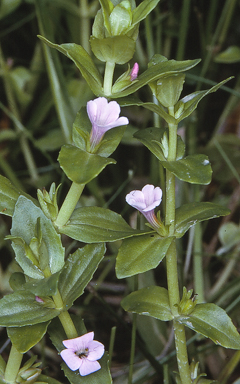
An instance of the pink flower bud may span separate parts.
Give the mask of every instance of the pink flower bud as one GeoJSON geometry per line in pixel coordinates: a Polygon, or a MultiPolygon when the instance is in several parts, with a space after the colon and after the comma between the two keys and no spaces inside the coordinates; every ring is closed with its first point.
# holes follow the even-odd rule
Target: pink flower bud
{"type": "Polygon", "coordinates": [[[136,79],[138,75],[139,70],[139,66],[137,62],[133,65],[133,67],[130,73],[130,80],[132,81],[136,79]]]}

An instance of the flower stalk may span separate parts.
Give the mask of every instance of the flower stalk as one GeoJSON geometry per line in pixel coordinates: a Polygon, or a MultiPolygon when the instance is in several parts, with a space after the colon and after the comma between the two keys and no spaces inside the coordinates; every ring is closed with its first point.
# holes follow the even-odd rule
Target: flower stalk
{"type": "Polygon", "coordinates": [[[71,216],[73,212],[80,197],[85,186],[85,184],[78,184],[73,182],[65,199],[58,214],[55,224],[56,226],[61,227],[65,225],[67,223],[71,216]]]}

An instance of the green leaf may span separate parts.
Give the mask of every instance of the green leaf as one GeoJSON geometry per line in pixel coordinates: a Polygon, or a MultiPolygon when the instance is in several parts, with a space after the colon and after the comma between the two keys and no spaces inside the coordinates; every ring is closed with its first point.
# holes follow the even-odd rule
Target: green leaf
{"type": "Polygon", "coordinates": [[[125,35],[120,35],[118,36],[112,36],[101,39],[91,36],[90,39],[91,48],[94,54],[100,61],[105,62],[109,61],[113,62],[117,64],[124,64],[130,61],[134,55],[135,49],[135,41],[131,38],[125,35]]]}
{"type": "Polygon", "coordinates": [[[59,281],[59,290],[65,306],[70,308],[75,300],[83,293],[86,286],[92,278],[93,274],[97,268],[100,262],[103,258],[105,252],[105,248],[104,244],[91,244],[79,249],[73,254],[69,256],[61,273],[59,281]]]}
{"type": "Polygon", "coordinates": [[[198,64],[200,60],[193,60],[179,61],[171,60],[163,61],[157,64],[150,66],[146,71],[139,75],[134,84],[132,84],[126,89],[119,92],[113,94],[112,97],[116,98],[120,97],[124,97],[129,95],[135,92],[139,89],[146,85],[150,82],[159,79],[164,76],[180,72],[186,71],[192,68],[198,64]]]}
{"type": "Polygon", "coordinates": [[[72,60],[80,71],[83,77],[84,77],[94,94],[98,96],[103,95],[102,86],[103,81],[101,76],[91,57],[85,50],[82,46],[73,43],[67,44],[58,45],[51,42],[42,36],[38,36],[42,41],[52,48],[56,49],[72,60]]]}
{"type": "MultiPolygon", "coordinates": [[[[40,218],[42,234],[42,238],[45,244],[48,254],[48,262],[51,273],[53,274],[59,271],[63,267],[65,254],[61,241],[60,235],[56,231],[50,219],[45,216],[40,208],[36,207],[30,200],[23,196],[20,196],[16,204],[14,214],[12,220],[12,224],[11,235],[15,237],[20,237],[29,245],[33,237],[35,237],[35,229],[38,218],[40,218]]],[[[26,275],[36,279],[43,278],[43,274],[25,255],[24,247],[19,242],[13,242],[12,246],[16,254],[16,259],[26,275]]]]}
{"type": "Polygon", "coordinates": [[[59,228],[59,232],[65,234],[74,239],[80,241],[87,243],[110,242],[146,233],[146,231],[135,230],[130,227],[120,215],[110,210],[98,207],[82,207],[74,210],[74,211],[68,223],[64,226],[59,228]]]}
{"type": "Polygon", "coordinates": [[[192,113],[197,107],[198,104],[202,99],[203,98],[210,93],[217,91],[220,87],[233,78],[231,77],[230,77],[217,84],[208,90],[198,91],[186,96],[177,103],[175,107],[175,112],[178,110],[180,105],[184,106],[183,110],[179,117],[177,119],[177,124],[192,113]]]}
{"type": "Polygon", "coordinates": [[[63,146],[59,154],[58,160],[61,167],[69,179],[78,184],[86,184],[94,178],[109,164],[114,164],[117,162],[113,159],[104,157],[84,151],[79,148],[69,144],[63,146]]]}
{"type": "Polygon", "coordinates": [[[133,15],[132,26],[136,25],[137,24],[141,21],[146,18],[149,13],[154,9],[159,2],[161,0],[144,0],[139,4],[137,8],[133,9],[132,13],[133,15]]]}
{"type": "Polygon", "coordinates": [[[172,237],[166,238],[161,238],[157,233],[153,231],[145,235],[123,240],[118,253],[116,263],[116,274],[118,278],[123,278],[135,275],[141,273],[145,272],[151,269],[156,268],[165,256],[168,249],[173,239],[172,237]]]}
{"type": "Polygon", "coordinates": [[[46,322],[59,315],[60,311],[57,309],[48,307],[47,304],[37,302],[35,296],[29,292],[21,291],[4,296],[0,301],[0,325],[7,327],[20,327],[28,325],[32,325],[41,323],[46,322]]]}
{"type": "Polygon", "coordinates": [[[35,295],[40,296],[51,296],[56,294],[57,292],[59,276],[61,271],[58,271],[58,272],[54,274],[47,278],[32,280],[24,285],[24,289],[29,291],[35,295]]]}
{"type": "Polygon", "coordinates": [[[50,321],[46,322],[45,322],[38,324],[36,324],[31,326],[15,327],[7,328],[8,337],[10,338],[12,343],[18,351],[22,353],[26,353],[28,351],[40,341],[41,341],[47,330],[48,324],[49,326],[50,321]]]}
{"type": "MultiPolygon", "coordinates": [[[[99,371],[83,377],[83,376],[79,375],[79,371],[71,371],[68,367],[64,362],[61,365],[62,369],[63,369],[66,376],[71,384],[112,384],[112,381],[108,365],[108,356],[106,351],[103,356],[99,361],[101,368],[99,371]]],[[[66,335],[59,320],[60,319],[54,319],[51,323],[49,327],[49,331],[50,337],[55,347],[58,350],[59,354],[64,347],[62,341],[66,339],[66,335]]],[[[87,333],[88,332],[82,320],[77,316],[71,316],[79,336],[87,333]]]]}
{"type": "MultiPolygon", "coordinates": [[[[131,105],[141,106],[157,114],[161,117],[169,124],[176,124],[176,122],[175,118],[169,115],[162,106],[152,103],[145,103],[140,100],[134,96],[127,96],[129,97],[124,97],[119,100],[120,107],[121,106],[133,106],[131,105]]],[[[134,80],[137,81],[139,80],[134,80]]],[[[122,90],[121,93],[123,92],[122,90]]]]}
{"type": "Polygon", "coordinates": [[[14,187],[8,179],[1,175],[0,176],[0,214],[9,215],[7,216],[12,216],[15,208],[15,205],[20,195],[24,195],[33,201],[35,205],[38,205],[37,201],[28,195],[14,187]]]}
{"type": "Polygon", "coordinates": [[[206,303],[202,304],[197,304],[193,311],[189,316],[183,317],[182,316],[177,319],[180,323],[186,325],[191,329],[211,339],[214,343],[222,346],[226,348],[235,349],[240,350],[240,336],[232,322],[230,318],[224,310],[216,305],[211,303],[206,303]]]}
{"type": "Polygon", "coordinates": [[[199,184],[206,185],[211,182],[212,172],[211,166],[209,160],[207,156],[200,154],[191,155],[179,160],[175,161],[160,161],[164,168],[168,169],[172,173],[181,180],[193,184],[199,184]]]}
{"type": "Polygon", "coordinates": [[[201,202],[197,203],[184,204],[181,207],[176,209],[176,216],[175,235],[177,238],[182,237],[189,228],[198,222],[211,219],[216,217],[228,215],[230,212],[230,210],[226,208],[216,204],[208,202],[201,202]]]}
{"type": "Polygon", "coordinates": [[[218,249],[217,254],[218,255],[220,255],[227,252],[236,245],[239,244],[240,246],[240,226],[232,222],[230,222],[223,224],[220,228],[218,234],[220,240],[223,245],[222,247],[218,249]]]}
{"type": "Polygon", "coordinates": [[[149,287],[140,289],[140,290],[133,292],[123,299],[121,304],[125,311],[136,313],[140,315],[144,315],[153,317],[162,321],[169,321],[173,319],[173,316],[170,309],[169,299],[168,295],[168,291],[164,288],[156,286],[151,286],[149,287]]]}
{"type": "Polygon", "coordinates": [[[10,276],[9,283],[10,287],[14,290],[12,291],[16,291],[24,289],[24,285],[26,284],[26,279],[24,273],[20,272],[15,272],[10,276]]]}
{"type": "Polygon", "coordinates": [[[225,51],[221,52],[215,56],[214,61],[218,63],[224,63],[229,64],[233,63],[240,62],[240,48],[237,46],[229,46],[225,51]]]}
{"type": "MultiPolygon", "coordinates": [[[[134,137],[141,141],[160,161],[166,161],[166,158],[164,156],[162,149],[160,145],[163,138],[164,134],[168,132],[168,130],[163,128],[146,128],[148,129],[144,129],[137,131],[134,135],[134,137]]],[[[183,141],[179,135],[178,134],[177,141],[177,159],[181,159],[184,155],[185,150],[185,146],[183,141]]]]}

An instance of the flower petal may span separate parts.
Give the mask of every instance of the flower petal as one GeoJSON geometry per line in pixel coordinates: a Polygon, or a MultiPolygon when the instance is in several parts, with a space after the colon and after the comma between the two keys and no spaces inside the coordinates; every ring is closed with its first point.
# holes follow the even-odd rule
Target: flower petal
{"type": "Polygon", "coordinates": [[[65,349],[61,351],[60,354],[62,358],[71,370],[75,371],[76,370],[80,367],[82,363],[80,358],[76,355],[72,349],[65,349]]]}
{"type": "Polygon", "coordinates": [[[74,351],[83,350],[87,347],[86,346],[88,347],[88,343],[92,341],[94,337],[94,332],[90,332],[88,333],[83,335],[79,337],[73,339],[63,340],[63,342],[62,342],[65,347],[73,349],[74,351]]]}
{"type": "Polygon", "coordinates": [[[86,358],[82,360],[82,363],[80,367],[79,368],[79,372],[81,376],[85,376],[94,372],[99,371],[97,370],[101,369],[101,365],[96,361],[90,361],[86,358]]]}
{"type": "Polygon", "coordinates": [[[104,345],[101,343],[95,340],[93,340],[88,344],[89,352],[88,356],[87,357],[88,360],[92,361],[100,359],[103,356],[104,352],[104,345]]]}

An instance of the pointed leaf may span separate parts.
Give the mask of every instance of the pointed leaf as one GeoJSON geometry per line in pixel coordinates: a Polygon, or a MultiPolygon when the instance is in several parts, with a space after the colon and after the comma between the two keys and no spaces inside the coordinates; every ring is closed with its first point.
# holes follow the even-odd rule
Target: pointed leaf
{"type": "Polygon", "coordinates": [[[182,316],[177,319],[180,323],[186,325],[191,329],[211,339],[214,343],[222,346],[226,348],[235,349],[240,350],[240,336],[237,330],[233,324],[230,318],[224,310],[216,305],[211,303],[205,303],[203,304],[197,304],[192,313],[188,316],[184,317],[182,316]]]}
{"type": "Polygon", "coordinates": [[[151,231],[150,233],[145,235],[123,240],[122,244],[119,249],[116,262],[116,274],[118,278],[123,278],[135,275],[141,273],[145,272],[151,269],[156,268],[165,256],[168,249],[173,239],[172,237],[166,238],[162,238],[155,232],[151,231]]]}
{"type": "Polygon", "coordinates": [[[229,77],[229,78],[217,84],[208,90],[198,91],[186,96],[177,103],[175,107],[175,111],[177,111],[179,107],[180,104],[183,104],[184,106],[183,112],[180,115],[180,117],[178,117],[177,122],[178,123],[188,116],[196,109],[198,104],[202,99],[203,98],[210,93],[217,91],[220,87],[230,80],[233,77],[229,77]]]}
{"type": "MultiPolygon", "coordinates": [[[[20,196],[16,204],[12,222],[11,235],[15,237],[21,237],[28,245],[35,235],[35,229],[38,218],[40,218],[42,237],[48,252],[48,262],[50,270],[52,274],[58,272],[63,267],[65,254],[61,241],[60,235],[56,231],[50,219],[45,216],[40,208],[36,207],[30,200],[23,196],[20,196]],[[24,219],[24,225],[22,224],[24,219]]],[[[24,249],[21,245],[14,242],[12,246],[16,254],[16,259],[19,264],[27,275],[35,279],[43,278],[43,274],[25,255],[24,249]]]]}
{"type": "Polygon", "coordinates": [[[7,328],[8,337],[10,338],[12,343],[18,351],[22,353],[26,353],[28,351],[40,341],[41,341],[47,330],[47,328],[50,322],[48,321],[49,322],[45,322],[38,324],[36,324],[31,326],[15,327],[7,328]]]}
{"type": "Polygon", "coordinates": [[[162,321],[169,321],[173,319],[173,316],[170,309],[169,299],[168,295],[168,291],[164,288],[156,286],[151,286],[149,287],[140,289],[140,290],[133,292],[123,299],[121,303],[122,306],[126,311],[136,313],[140,315],[145,315],[153,317],[158,319],[162,321]]]}
{"type": "Polygon", "coordinates": [[[8,179],[1,175],[0,176],[0,214],[9,215],[7,216],[12,216],[15,208],[15,205],[20,195],[24,195],[34,202],[34,204],[38,205],[37,201],[28,195],[14,187],[8,179]]]}
{"type": "Polygon", "coordinates": [[[64,145],[61,149],[58,159],[61,167],[69,179],[76,183],[81,184],[86,184],[94,178],[109,164],[114,164],[117,162],[113,159],[104,157],[84,151],[79,148],[69,144],[70,145],[64,145]]]}
{"type": "Polygon", "coordinates": [[[95,95],[100,96],[98,95],[103,95],[102,88],[102,83],[103,81],[101,76],[91,57],[85,50],[82,46],[73,43],[69,44],[65,44],[59,45],[52,43],[48,40],[42,36],[38,36],[41,40],[52,48],[56,49],[71,59],[75,64],[80,71],[82,75],[85,79],[95,95]]]}
{"type": "Polygon", "coordinates": [[[104,244],[92,245],[87,245],[80,249],[80,248],[73,254],[69,256],[62,271],[59,281],[59,290],[64,303],[69,309],[75,300],[83,293],[86,286],[92,278],[93,274],[97,268],[100,262],[103,258],[105,252],[105,248],[104,244]]]}
{"type": "Polygon", "coordinates": [[[46,322],[59,315],[60,311],[57,309],[48,307],[47,304],[37,302],[35,296],[29,292],[22,291],[20,292],[15,292],[11,294],[4,296],[0,301],[0,325],[7,327],[20,327],[28,325],[32,325],[41,323],[46,322]]]}
{"type": "Polygon", "coordinates": [[[208,202],[201,202],[197,203],[184,204],[180,208],[176,209],[176,214],[175,237],[182,237],[185,233],[190,227],[198,222],[211,219],[216,217],[228,215],[230,212],[230,210],[226,208],[216,204],[208,202]]]}
{"type": "Polygon", "coordinates": [[[161,117],[169,124],[176,124],[176,122],[175,118],[169,115],[162,106],[152,103],[145,103],[138,99],[134,96],[127,96],[129,97],[124,97],[119,100],[120,107],[121,106],[133,106],[131,105],[141,106],[157,114],[161,117]]]}
{"type": "Polygon", "coordinates": [[[159,79],[164,76],[180,72],[186,71],[192,68],[198,64],[200,60],[189,60],[183,61],[167,60],[151,66],[144,72],[138,76],[135,83],[130,85],[128,88],[119,92],[113,94],[112,97],[116,98],[120,97],[124,97],[129,95],[135,92],[142,87],[152,81],[159,79]]]}
{"type": "Polygon", "coordinates": [[[133,15],[132,26],[137,24],[141,21],[146,18],[149,13],[154,9],[159,2],[161,0],[144,0],[132,11],[133,15]]]}
{"type": "Polygon", "coordinates": [[[146,233],[146,231],[135,230],[130,227],[120,215],[110,210],[98,207],[82,207],[74,210],[74,211],[68,223],[64,226],[59,228],[60,233],[65,234],[74,239],[80,241],[87,243],[110,242],[146,233]]]}
{"type": "MultiPolygon", "coordinates": [[[[66,376],[71,384],[112,384],[112,381],[108,365],[108,356],[106,351],[103,356],[99,361],[101,368],[100,370],[94,373],[84,376],[79,375],[79,371],[71,371],[68,367],[64,362],[61,365],[62,369],[63,369],[66,376]]],[[[49,331],[50,337],[55,347],[59,353],[65,348],[61,342],[67,338],[65,333],[59,320],[60,319],[54,319],[51,323],[49,327],[49,331]]],[[[82,320],[77,316],[71,316],[79,336],[80,336],[88,332],[82,320]]]]}
{"type": "Polygon", "coordinates": [[[220,63],[229,63],[227,64],[233,63],[240,62],[240,48],[237,46],[229,46],[225,51],[221,52],[215,56],[214,61],[220,63]]]}
{"type": "Polygon", "coordinates": [[[179,160],[170,162],[166,161],[161,161],[161,164],[172,173],[181,180],[193,184],[199,184],[206,185],[210,183],[212,175],[212,169],[208,157],[204,155],[199,154],[197,155],[191,155],[179,160]]]}
{"type": "MultiPolygon", "coordinates": [[[[146,128],[148,129],[143,129],[138,131],[133,135],[144,144],[160,161],[166,161],[166,158],[165,158],[162,150],[160,144],[162,139],[165,132],[167,133],[167,129],[161,128],[146,128]]],[[[177,159],[181,159],[184,155],[185,150],[185,146],[183,141],[179,135],[178,134],[177,141],[177,159]]]]}

